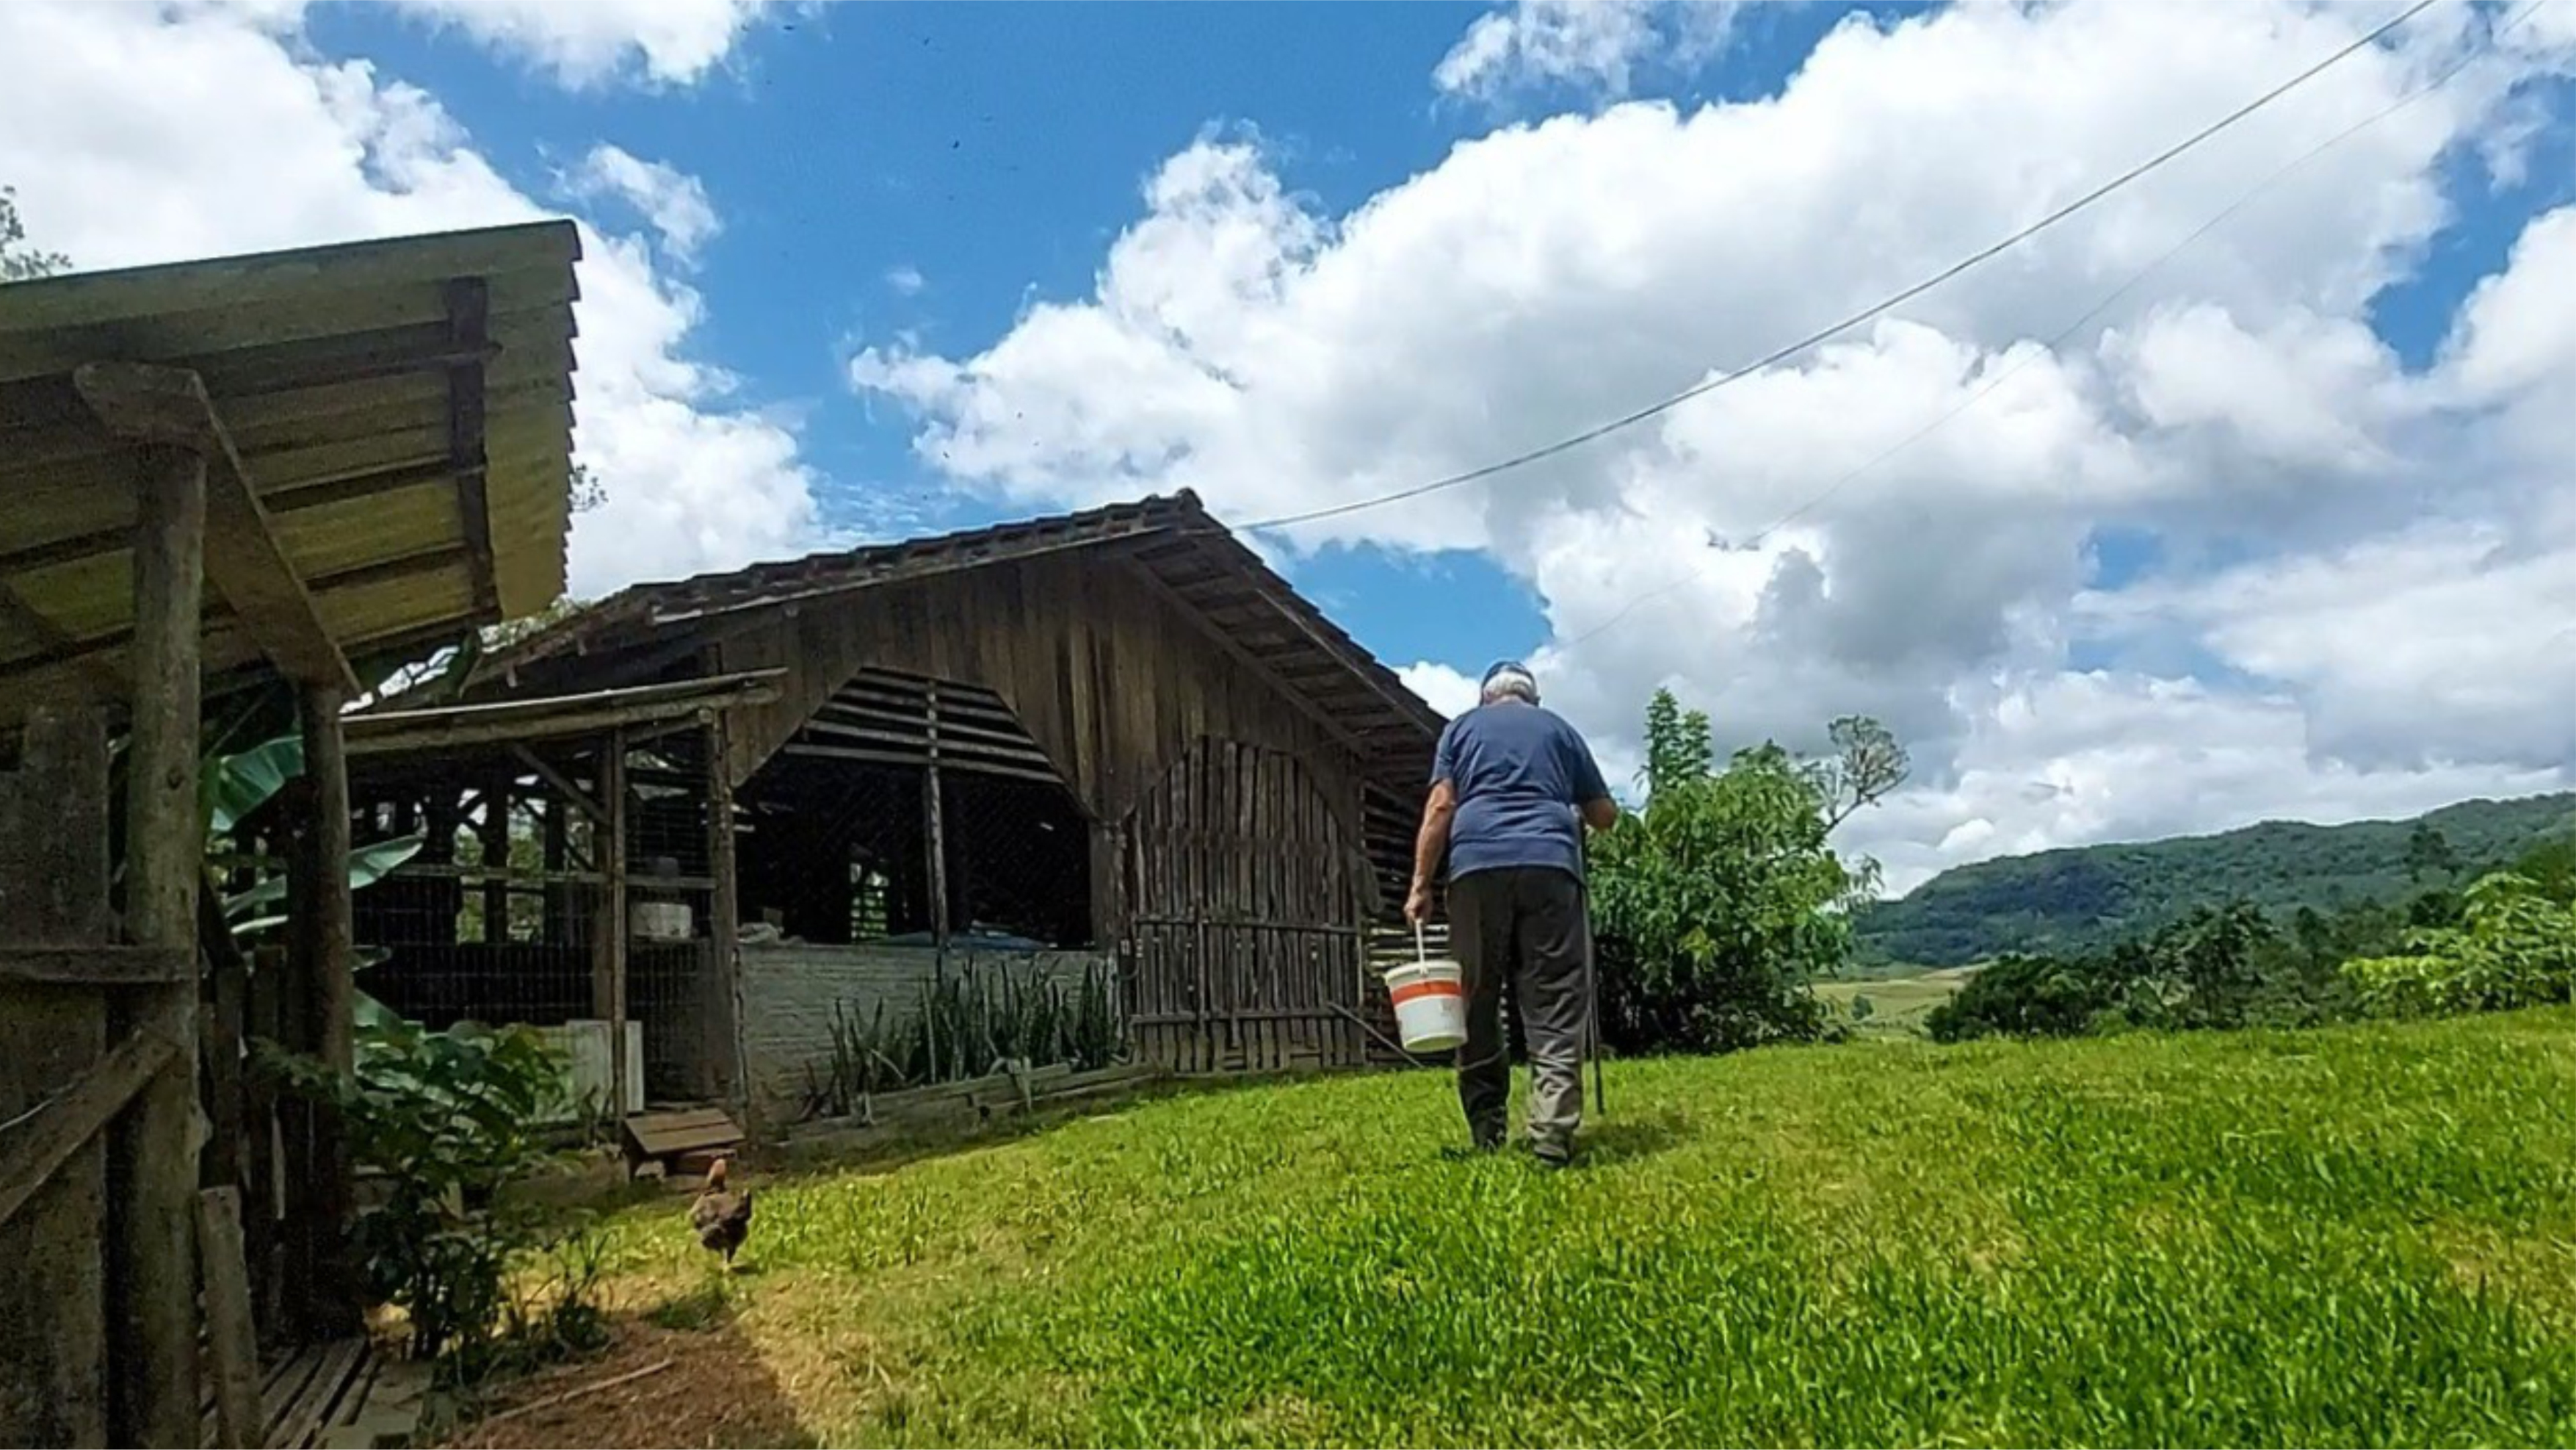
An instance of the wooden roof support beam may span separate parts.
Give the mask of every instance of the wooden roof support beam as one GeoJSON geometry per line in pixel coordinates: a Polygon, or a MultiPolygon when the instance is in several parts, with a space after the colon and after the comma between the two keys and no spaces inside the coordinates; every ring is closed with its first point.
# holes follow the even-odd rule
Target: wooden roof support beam
{"type": "Polygon", "coordinates": [[[448,437],[450,466],[457,472],[460,533],[472,555],[473,598],[477,614],[495,620],[500,614],[486,478],[486,384],[484,354],[488,345],[489,291],[484,277],[453,278],[444,288],[450,350],[462,359],[448,370],[448,437]]]}
{"type": "Polygon", "coordinates": [[[356,692],[354,675],[273,533],[254,487],[198,376],[189,370],[129,362],[92,362],[75,370],[74,383],[82,399],[116,437],[138,445],[167,444],[195,451],[207,461],[204,572],[246,624],[253,639],[285,675],[305,683],[356,692]]]}
{"type": "MultiPolygon", "coordinates": [[[[0,621],[8,621],[36,639],[46,655],[64,652],[74,655],[81,654],[78,641],[51,618],[33,607],[8,583],[5,574],[0,574],[0,621]]],[[[126,683],[122,672],[112,667],[103,658],[92,657],[89,665],[102,687],[110,691],[122,690],[126,683]]]]}
{"type": "MultiPolygon", "coordinates": [[[[370,498],[415,487],[457,483],[458,469],[444,457],[431,460],[360,471],[309,483],[294,484],[262,494],[260,504],[270,516],[370,498]]],[[[20,573],[117,552],[131,546],[132,526],[120,525],[0,554],[0,575],[20,573]]]]}
{"type": "Polygon", "coordinates": [[[1366,759],[1371,751],[1346,723],[1321,708],[1307,692],[1291,687],[1270,667],[1167,586],[1151,566],[1129,558],[1130,572],[1181,614],[1229,656],[1304,713],[1335,740],[1366,759]]]}

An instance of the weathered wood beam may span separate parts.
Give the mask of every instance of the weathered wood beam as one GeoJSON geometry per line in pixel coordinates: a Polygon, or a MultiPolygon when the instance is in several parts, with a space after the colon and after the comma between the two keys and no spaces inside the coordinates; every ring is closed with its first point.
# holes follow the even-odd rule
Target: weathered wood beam
{"type": "Polygon", "coordinates": [[[606,815],[598,830],[600,863],[606,882],[600,896],[601,924],[595,946],[594,1013],[608,1021],[610,1033],[611,1101],[606,1105],[608,1120],[622,1124],[626,1115],[628,1073],[635,1068],[628,1060],[624,1027],[628,1003],[628,872],[627,825],[629,798],[626,776],[628,738],[623,726],[607,731],[600,752],[599,794],[606,815]]]}
{"type": "Polygon", "coordinates": [[[473,355],[448,370],[448,445],[450,462],[457,472],[460,534],[472,558],[474,602],[478,615],[497,618],[499,607],[485,468],[485,367],[481,353],[488,343],[489,290],[482,277],[458,277],[443,288],[451,347],[458,353],[473,355]]]}
{"type": "Polygon", "coordinates": [[[181,981],[119,1011],[125,1030],[165,1030],[176,1047],[137,1095],[112,1148],[111,1180],[124,1182],[115,1238],[121,1268],[111,1318],[121,1355],[111,1418],[118,1444],[193,1446],[199,1433],[199,1370],[193,1216],[198,1179],[197,1094],[198,992],[195,978],[198,896],[204,877],[198,796],[201,612],[209,513],[209,462],[201,453],[155,438],[139,450],[133,575],[132,720],[127,749],[125,920],[127,936],[139,946],[182,951],[188,964],[181,981]]]}
{"type": "MultiPolygon", "coordinates": [[[[456,566],[465,557],[461,547],[450,545],[315,576],[310,581],[311,592],[323,595],[442,571],[456,566]]],[[[77,640],[0,663],[0,681],[29,675],[94,656],[108,654],[133,642],[134,629],[124,628],[77,640]]],[[[230,612],[218,609],[206,612],[205,624],[211,629],[239,628],[247,632],[249,625],[230,612]]]]}
{"type": "Polygon", "coordinates": [[[771,703],[780,698],[781,669],[765,669],[712,677],[615,688],[576,695],[512,699],[409,710],[371,710],[352,715],[346,723],[354,752],[374,754],[478,744],[522,743],[545,738],[597,735],[615,725],[636,725],[665,720],[693,720],[699,712],[771,703]]]}
{"type": "MultiPolygon", "coordinates": [[[[18,1312],[0,1316],[0,1438],[27,1445],[110,1445],[106,1397],[109,1331],[99,1241],[109,1213],[105,1145],[81,1149],[52,1171],[50,1184],[0,1226],[0,1282],[8,1285],[18,1312]],[[87,1252],[65,1253],[65,1244],[86,1244],[87,1252]]],[[[47,702],[31,710],[13,769],[0,773],[0,936],[23,942],[102,942],[116,930],[110,903],[108,743],[100,711],[69,711],[47,702]]],[[[37,991],[0,993],[0,1120],[19,1124],[0,1132],[0,1145],[14,1145],[27,1114],[50,1110],[64,1090],[81,1080],[109,1050],[104,993],[37,991]]]]}
{"type": "Polygon", "coordinates": [[[32,1121],[11,1131],[0,1154],[0,1224],[7,1224],[67,1160],[114,1121],[117,1115],[180,1054],[176,1006],[166,1005],[158,1016],[134,1028],[74,1086],[47,1104],[32,1121]]]}
{"type": "MultiPolygon", "coordinates": [[[[69,651],[72,658],[81,656],[77,639],[52,619],[27,602],[8,582],[5,574],[0,574],[0,619],[13,623],[20,631],[35,638],[43,651],[69,651]]],[[[122,689],[123,675],[102,659],[92,659],[88,664],[97,684],[108,692],[122,689]]]]}
{"type": "Polygon", "coordinates": [[[84,400],[114,434],[133,443],[184,448],[201,456],[205,475],[204,572],[248,625],[251,636],[286,675],[303,682],[356,693],[355,678],[274,533],[252,482],[196,374],[185,370],[128,362],[94,362],[75,369],[74,381],[84,400]]]}
{"type": "MultiPolygon", "coordinates": [[[[643,623],[654,631],[686,621],[771,609],[866,589],[1066,552],[1097,548],[1112,542],[1145,537],[1168,531],[1168,522],[1147,518],[1107,525],[1096,530],[1027,543],[1005,539],[985,546],[962,546],[855,568],[845,574],[808,585],[747,593],[743,598],[683,609],[653,610],[643,623]]],[[[572,645],[571,639],[545,640],[551,648],[530,651],[510,663],[523,664],[572,645]]]]}
{"type": "Polygon", "coordinates": [[[239,1187],[227,1185],[201,1190],[197,1202],[196,1227],[206,1305],[208,1364],[213,1373],[217,1444],[242,1450],[256,1450],[264,1445],[260,1372],[239,1187]]]}
{"type": "Polygon", "coordinates": [[[715,1067],[708,1084],[717,1100],[730,1102],[744,1118],[751,1114],[740,979],[739,916],[736,808],[727,747],[728,722],[721,713],[708,720],[704,736],[704,770],[710,867],[714,879],[709,902],[709,928],[713,960],[707,1031],[703,1039],[715,1067]]]}
{"type": "Polygon", "coordinates": [[[594,822],[604,821],[606,813],[602,805],[596,801],[577,783],[537,755],[523,743],[511,741],[508,748],[513,757],[570,803],[578,808],[594,822]]]}
{"type": "Polygon", "coordinates": [[[1317,706],[1308,693],[1292,686],[1232,636],[1214,625],[1202,612],[1173,592],[1149,566],[1131,558],[1128,562],[1131,573],[1237,663],[1248,670],[1338,742],[1365,757],[1368,749],[1345,723],[1317,706]]]}
{"type": "MultiPolygon", "coordinates": [[[[366,470],[268,490],[260,495],[261,506],[274,515],[362,500],[415,487],[452,484],[458,479],[454,465],[446,457],[366,470]]],[[[92,531],[0,553],[0,576],[14,575],[118,552],[130,544],[130,525],[92,531]]]]}
{"type": "Polygon", "coordinates": [[[0,943],[0,985],[15,984],[121,987],[169,985],[185,980],[190,972],[190,953],[182,949],[152,946],[94,945],[30,946],[0,943]]]}
{"type": "MultiPolygon", "coordinates": [[[[317,1055],[331,1072],[345,1080],[353,1073],[355,1004],[353,903],[347,865],[351,851],[352,827],[342,712],[346,696],[323,685],[297,691],[298,719],[305,761],[302,828],[295,836],[289,900],[291,942],[311,996],[307,1008],[317,1055]]],[[[308,1246],[304,1292],[306,1327],[324,1333],[350,1333],[358,1327],[360,1300],[345,1241],[352,1210],[352,1174],[344,1126],[332,1112],[318,1113],[312,1138],[310,1220],[302,1226],[308,1246]]]]}

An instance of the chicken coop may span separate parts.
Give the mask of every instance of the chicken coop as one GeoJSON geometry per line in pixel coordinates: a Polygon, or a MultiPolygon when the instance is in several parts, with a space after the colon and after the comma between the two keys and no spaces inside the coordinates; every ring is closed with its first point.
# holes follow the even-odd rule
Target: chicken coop
{"type": "Polygon", "coordinates": [[[372,1390],[348,1235],[349,1155],[329,1116],[249,1070],[263,1044],[351,1071],[355,988],[345,707],[386,668],[506,616],[542,610],[564,587],[575,228],[559,222],[55,278],[0,286],[0,802],[0,1264],[14,1307],[0,1322],[0,1443],[257,1446],[290,1417],[307,1429],[364,1423],[372,1390]],[[283,877],[281,945],[243,950],[210,879],[199,760],[231,723],[300,737],[301,773],[243,836],[283,877]]]}
{"type": "MultiPolygon", "coordinates": [[[[1185,495],[629,589],[485,659],[465,693],[470,701],[551,698],[758,676],[766,697],[727,711],[718,768],[689,760],[666,775],[672,821],[730,813],[731,861],[710,915],[730,919],[736,950],[687,968],[731,977],[729,990],[670,983],[644,992],[725,1013],[745,1105],[771,1127],[833,1112],[854,1067],[871,1083],[981,1070],[1029,1051],[1026,1019],[1054,1011],[1113,1032],[1118,1055],[1174,1073],[1240,1073],[1360,1065],[1379,1026],[1366,968],[1370,931],[1400,910],[1414,821],[1441,718],[1185,495]],[[998,1015],[997,1027],[961,1015],[961,994],[998,1015]]],[[[658,1032],[643,1007],[648,1078],[658,1032]]]]}
{"type": "Polygon", "coordinates": [[[622,1121],[657,1105],[722,1102],[737,1096],[730,958],[732,898],[728,783],[716,775],[731,714],[775,697],[774,671],[551,698],[362,711],[347,720],[354,839],[418,844],[354,903],[355,938],[374,958],[367,989],[389,1008],[436,1031],[463,1021],[530,1026],[551,1039],[569,1065],[554,1115],[564,1127],[622,1121]]]}

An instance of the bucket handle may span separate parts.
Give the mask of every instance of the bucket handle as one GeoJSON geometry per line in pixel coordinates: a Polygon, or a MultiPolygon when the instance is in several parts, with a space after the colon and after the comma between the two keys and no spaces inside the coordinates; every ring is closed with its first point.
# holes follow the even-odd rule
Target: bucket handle
{"type": "Polygon", "coordinates": [[[1425,945],[1423,924],[1418,921],[1412,924],[1416,948],[1417,965],[1427,964],[1427,953],[1425,945]]]}

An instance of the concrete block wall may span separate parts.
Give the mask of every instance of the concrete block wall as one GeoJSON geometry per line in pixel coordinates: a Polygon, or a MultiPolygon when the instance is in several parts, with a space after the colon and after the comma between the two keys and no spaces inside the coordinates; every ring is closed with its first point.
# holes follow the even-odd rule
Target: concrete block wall
{"type": "Polygon", "coordinates": [[[740,949],[744,1056],[763,1123],[785,1125],[799,1118],[811,1080],[828,1076],[836,1005],[855,1021],[872,1021],[881,1002],[890,1021],[917,1015],[926,988],[940,972],[952,976],[971,968],[981,977],[1005,969],[1018,976],[1034,969],[1072,993],[1091,971],[1114,971],[1114,957],[1102,951],[1014,951],[916,946],[745,943],[740,949]]]}

